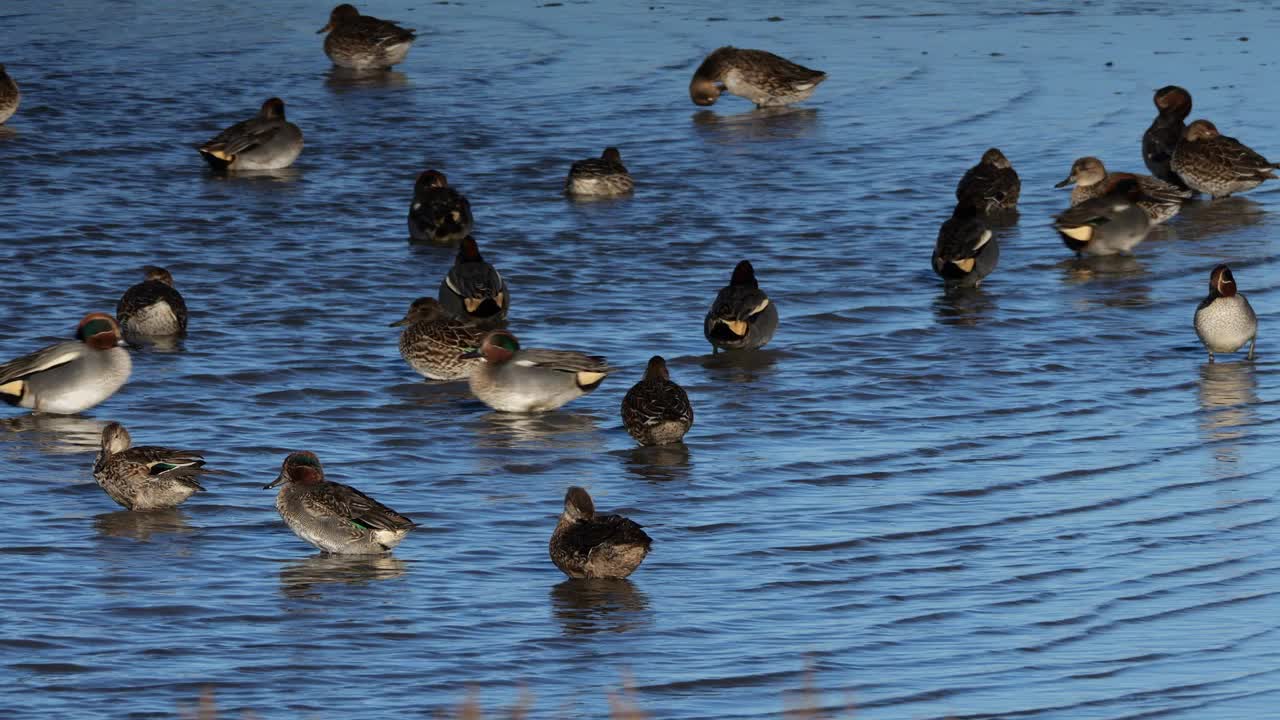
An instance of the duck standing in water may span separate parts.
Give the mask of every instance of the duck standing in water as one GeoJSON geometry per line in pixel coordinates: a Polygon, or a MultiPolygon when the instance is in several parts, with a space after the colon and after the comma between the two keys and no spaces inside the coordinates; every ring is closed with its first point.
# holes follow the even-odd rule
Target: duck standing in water
{"type": "Polygon", "coordinates": [[[406,326],[400,337],[399,348],[402,357],[416,371],[431,380],[450,381],[466,379],[483,361],[479,359],[463,359],[462,356],[480,345],[484,332],[474,326],[449,315],[435,298],[423,297],[414,301],[404,318],[390,324],[391,327],[406,326]]]}
{"type": "Polygon", "coordinates": [[[104,313],[91,313],[83,318],[78,327],[75,340],[56,344],[0,365],[0,398],[9,404],[42,412],[58,414],[74,414],[93,407],[108,399],[124,385],[131,374],[132,364],[128,351],[122,347],[122,335],[120,327],[114,318],[104,313]]]}
{"type": "Polygon", "coordinates": [[[592,499],[585,489],[575,486],[569,488],[564,499],[564,509],[549,542],[549,554],[555,565],[570,578],[625,578],[637,569],[650,551],[652,540],[643,530],[641,525],[619,515],[596,515],[592,499]]]}
{"type": "Polygon", "coordinates": [[[0,125],[5,122],[16,113],[21,101],[21,94],[17,84],[7,73],[4,65],[0,64],[0,125]]]}
{"type": "Polygon", "coordinates": [[[1105,184],[1105,193],[1065,210],[1056,217],[1054,225],[1067,246],[1078,254],[1104,255],[1127,254],[1146,237],[1151,225],[1149,216],[1137,203],[1144,199],[1137,177],[1131,174],[1113,173],[1105,184]]]}
{"type": "Polygon", "coordinates": [[[438,294],[441,306],[448,312],[465,321],[484,328],[492,328],[500,325],[506,320],[509,304],[509,296],[505,282],[500,273],[481,256],[475,239],[469,236],[462,241],[454,264],[442,282],[438,294]]]}
{"type": "Polygon", "coordinates": [[[460,241],[471,233],[474,224],[469,202],[462,194],[449,185],[445,174],[434,170],[429,170],[420,174],[415,183],[414,194],[408,218],[410,235],[413,240],[449,244],[460,241]]]}
{"type": "Polygon", "coordinates": [[[634,182],[627,169],[622,162],[620,152],[616,147],[607,147],[599,158],[591,158],[574,162],[566,179],[565,192],[571,195],[605,197],[624,195],[633,192],[634,182]]]}
{"type": "Polygon", "coordinates": [[[624,427],[643,446],[670,444],[680,442],[693,424],[694,414],[685,390],[670,379],[665,360],[660,356],[654,356],[649,360],[643,379],[627,392],[621,404],[621,415],[624,427]]]}
{"type": "Polygon", "coordinates": [[[104,428],[101,440],[101,449],[96,461],[93,474],[96,481],[112,500],[131,511],[141,511],[171,508],[179,505],[196,492],[205,490],[197,480],[198,475],[212,471],[204,470],[205,462],[202,451],[188,450],[177,450],[156,446],[131,446],[131,436],[122,425],[113,421],[104,428]]]}
{"type": "Polygon", "coordinates": [[[187,327],[188,317],[186,304],[181,294],[175,289],[172,276],[166,269],[154,266],[143,267],[145,281],[131,286],[119,300],[116,314],[126,339],[133,340],[140,338],[185,335],[187,327]]]}
{"type": "Polygon", "coordinates": [[[268,489],[283,485],[276,498],[276,507],[282,519],[299,538],[328,553],[359,555],[387,553],[402,541],[416,523],[350,486],[326,480],[320,462],[314,452],[292,452],[284,461],[279,476],[263,488],[268,489]]]}
{"type": "MultiPolygon", "coordinates": [[[[1174,217],[1180,210],[1183,202],[1191,198],[1193,193],[1182,186],[1166,182],[1150,175],[1134,175],[1143,196],[1137,203],[1147,214],[1152,225],[1160,224],[1174,217]]],[[[1071,205],[1075,206],[1103,195],[1109,186],[1107,181],[1110,176],[1101,160],[1095,157],[1081,157],[1074,162],[1068,177],[1053,186],[1058,189],[1074,184],[1071,194],[1071,205]]]]}
{"type": "Polygon", "coordinates": [[[494,330],[485,335],[478,350],[463,354],[464,358],[484,357],[484,363],[473,371],[468,379],[472,393],[491,408],[504,412],[539,412],[557,409],[570,401],[595,390],[607,375],[615,371],[603,357],[588,355],[573,351],[538,349],[522,349],[514,335],[504,330],[494,330]]]}
{"type": "Polygon", "coordinates": [[[1235,139],[1221,135],[1215,125],[1207,120],[1199,119],[1187,126],[1182,140],[1174,151],[1171,166],[1186,185],[1194,190],[1209,194],[1216,199],[1252,189],[1268,179],[1278,178],[1274,172],[1280,165],[1272,162],[1235,139]]]}
{"type": "Polygon", "coordinates": [[[404,60],[415,39],[415,31],[401,27],[393,22],[361,14],[353,5],[344,3],[335,7],[331,12],[329,22],[316,33],[328,33],[324,41],[324,51],[335,65],[355,70],[382,70],[398,64],[404,60]]]}
{"type": "Polygon", "coordinates": [[[1157,90],[1154,95],[1154,101],[1158,114],[1144,134],[1142,141],[1142,150],[1145,164],[1155,178],[1183,188],[1182,180],[1171,168],[1173,154],[1185,131],[1185,121],[1192,109],[1192,99],[1188,91],[1178,86],[1169,85],[1157,90]]]}
{"type": "Polygon", "coordinates": [[[1199,338],[1208,352],[1210,363],[1214,362],[1216,353],[1227,353],[1236,352],[1247,342],[1249,346],[1248,360],[1253,360],[1257,333],[1257,318],[1250,304],[1244,295],[1238,293],[1232,272],[1226,264],[1216,266],[1211,273],[1208,296],[1199,303],[1194,315],[1194,327],[1199,338]]]}
{"type": "Polygon", "coordinates": [[[289,167],[303,150],[303,137],[299,128],[285,118],[285,104],[280,98],[271,98],[264,102],[259,112],[255,117],[231,126],[197,148],[201,155],[212,168],[219,171],[258,170],[276,170],[289,167]]]}
{"type": "Polygon", "coordinates": [[[764,346],[772,339],[778,324],[778,314],[775,306],[759,287],[753,267],[749,261],[743,259],[735,268],[729,285],[721,289],[704,320],[704,336],[713,346],[713,352],[720,350],[754,349],[764,346]]]}
{"type": "Polygon", "coordinates": [[[959,181],[955,193],[956,198],[959,203],[972,207],[984,214],[995,214],[1000,212],[1016,210],[1020,194],[1020,178],[1005,155],[998,148],[990,148],[983,155],[978,164],[970,168],[959,181]]]}
{"type": "Polygon", "coordinates": [[[940,227],[932,258],[932,267],[948,287],[977,287],[996,267],[999,256],[999,245],[992,232],[983,221],[980,212],[972,205],[962,201],[954,209],[952,216],[940,227]]]}
{"type": "Polygon", "coordinates": [[[802,66],[767,51],[735,48],[726,45],[708,55],[694,73],[689,86],[689,93],[693,102],[700,106],[712,106],[723,92],[743,97],[760,107],[785,106],[807,99],[827,77],[826,73],[802,66]]]}

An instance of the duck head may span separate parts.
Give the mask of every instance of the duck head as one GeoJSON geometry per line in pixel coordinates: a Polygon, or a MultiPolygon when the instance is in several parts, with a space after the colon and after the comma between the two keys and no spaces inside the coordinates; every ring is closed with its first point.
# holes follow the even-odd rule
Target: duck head
{"type": "Polygon", "coordinates": [[[1069,176],[1054,186],[1056,188],[1064,188],[1072,184],[1077,184],[1083,186],[1092,186],[1106,179],[1107,174],[1104,164],[1098,158],[1089,156],[1080,158],[1073,163],[1069,176]]]}
{"type": "Polygon", "coordinates": [[[329,22],[324,27],[317,31],[317,34],[323,34],[331,31],[344,21],[361,16],[359,12],[353,5],[344,3],[337,6],[331,11],[329,22]]]}
{"type": "Polygon", "coordinates": [[[394,327],[407,325],[421,321],[433,321],[445,315],[444,310],[436,298],[432,297],[420,297],[411,303],[410,308],[402,319],[389,324],[389,327],[394,327]]]}
{"type": "Polygon", "coordinates": [[[564,500],[564,512],[562,517],[566,520],[572,522],[583,520],[591,520],[594,516],[594,503],[588,492],[583,488],[576,486],[571,486],[566,492],[564,500]]]}
{"type": "Polygon", "coordinates": [[[97,350],[106,350],[122,344],[120,327],[112,316],[104,313],[90,313],[81,320],[76,333],[76,339],[97,350]]]}
{"type": "Polygon", "coordinates": [[[981,163],[1003,169],[1011,168],[1011,163],[1003,153],[998,148],[990,148],[984,154],[981,159],[981,163]]]}
{"type": "Polygon", "coordinates": [[[280,473],[275,480],[264,486],[264,489],[270,489],[287,482],[292,482],[302,484],[316,484],[324,481],[324,472],[318,458],[314,453],[307,451],[297,451],[287,456],[283,462],[280,473]]]}
{"type": "Polygon", "coordinates": [[[153,281],[160,282],[171,287],[175,285],[171,273],[166,269],[161,267],[148,265],[143,267],[146,281],[153,281]]]}
{"type": "Polygon", "coordinates": [[[415,183],[415,193],[419,192],[428,188],[446,188],[448,184],[446,176],[441,172],[434,170],[428,170],[421,173],[418,177],[415,183]]]}
{"type": "Polygon", "coordinates": [[[644,381],[670,381],[669,373],[664,357],[654,355],[648,362],[644,376],[644,381]]]}
{"type": "Polygon", "coordinates": [[[749,287],[758,289],[758,283],[755,276],[752,264],[747,260],[742,260],[736,265],[731,278],[730,285],[737,287],[749,287]]]}
{"type": "Polygon", "coordinates": [[[622,163],[620,152],[616,147],[606,147],[602,153],[601,158],[606,161],[613,163],[620,164],[622,163]]]}
{"type": "Polygon", "coordinates": [[[723,91],[722,86],[712,79],[695,74],[690,83],[689,92],[692,101],[699,106],[711,106],[717,101],[723,91]]]}
{"type": "Polygon", "coordinates": [[[122,452],[131,448],[131,437],[127,430],[118,422],[113,422],[104,427],[101,439],[101,447],[103,454],[108,455],[122,452]]]}
{"type": "Polygon", "coordinates": [[[1200,119],[1188,125],[1184,131],[1183,140],[1187,142],[1194,142],[1216,138],[1220,136],[1220,133],[1214,124],[1208,120],[1200,119]]]}
{"type": "Polygon", "coordinates": [[[1153,101],[1160,114],[1170,114],[1184,119],[1192,111],[1192,100],[1188,91],[1179,86],[1169,85],[1155,91],[1153,101]]]}
{"type": "Polygon", "coordinates": [[[272,97],[265,101],[261,107],[258,114],[260,118],[269,119],[285,119],[285,106],[284,101],[277,97],[272,97]]]}
{"type": "Polygon", "coordinates": [[[459,359],[471,359],[483,357],[486,362],[496,365],[500,365],[512,360],[515,353],[519,351],[519,342],[513,334],[505,330],[494,330],[485,335],[479,348],[461,355],[459,359]]]}
{"type": "Polygon", "coordinates": [[[1212,270],[1210,278],[1210,297],[1231,297],[1237,294],[1237,289],[1232,272],[1228,266],[1224,264],[1220,264],[1212,270]]]}

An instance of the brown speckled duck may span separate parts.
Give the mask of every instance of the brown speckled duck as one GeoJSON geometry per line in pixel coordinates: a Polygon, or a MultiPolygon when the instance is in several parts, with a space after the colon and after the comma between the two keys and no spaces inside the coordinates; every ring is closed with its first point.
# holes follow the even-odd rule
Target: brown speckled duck
{"type": "Polygon", "coordinates": [[[0,64],[0,125],[8,120],[17,110],[20,104],[21,94],[16,82],[7,74],[4,65],[0,64]]]}
{"type": "Polygon", "coordinates": [[[415,31],[401,27],[393,22],[362,14],[353,5],[344,3],[335,7],[331,12],[329,22],[316,33],[328,33],[324,42],[325,53],[335,65],[356,70],[373,70],[389,68],[403,61],[415,39],[415,31]]]}
{"type": "Polygon", "coordinates": [[[806,100],[826,78],[826,73],[801,66],[767,51],[737,48],[726,46],[713,51],[695,71],[689,86],[689,92],[693,103],[702,106],[712,106],[723,92],[744,97],[760,107],[783,106],[806,100]]]}
{"type": "Polygon", "coordinates": [[[1171,167],[1188,187],[1218,198],[1253,189],[1266,180],[1278,177],[1273,172],[1280,164],[1273,163],[1234,138],[1221,135],[1215,125],[1207,120],[1201,119],[1193,122],[1187,128],[1173,155],[1171,167]]]}
{"type": "Polygon", "coordinates": [[[255,117],[231,126],[200,146],[198,151],[214,170],[275,170],[289,167],[303,150],[303,136],[298,127],[285,119],[285,104],[280,98],[271,98],[264,102],[259,112],[255,117]]]}
{"type": "Polygon", "coordinates": [[[449,185],[445,174],[435,170],[428,170],[420,174],[415,183],[414,194],[408,218],[410,235],[412,240],[450,244],[458,242],[471,233],[474,223],[469,202],[459,191],[449,185]]]}
{"type": "Polygon", "coordinates": [[[186,334],[188,314],[183,296],[176,290],[172,276],[166,269],[154,266],[147,266],[143,268],[145,281],[132,286],[123,294],[117,305],[117,319],[127,340],[150,337],[166,337],[186,334]]]}
{"type": "Polygon", "coordinates": [[[570,578],[625,578],[636,570],[648,554],[652,541],[639,524],[619,515],[596,515],[592,498],[584,488],[573,486],[565,494],[563,512],[549,542],[549,554],[555,565],[570,578]]]}
{"type": "Polygon", "coordinates": [[[1182,181],[1170,166],[1174,152],[1185,131],[1185,121],[1192,109],[1192,99],[1188,91],[1178,86],[1170,85],[1158,89],[1154,95],[1154,103],[1159,113],[1144,134],[1142,141],[1142,149],[1145,164],[1155,178],[1182,187],[1182,181]]]}
{"type": "MultiPolygon", "coordinates": [[[[1177,215],[1184,201],[1192,197],[1192,191],[1148,175],[1134,175],[1144,197],[1137,203],[1147,214],[1153,225],[1162,223],[1177,215]]],[[[1069,176],[1055,185],[1056,188],[1063,188],[1074,183],[1071,195],[1071,205],[1076,205],[1104,194],[1108,186],[1109,173],[1100,159],[1091,156],[1079,158],[1073,163],[1069,176]]]]}
{"type": "Polygon", "coordinates": [[[205,490],[196,479],[201,475],[212,471],[204,469],[203,451],[194,450],[178,450],[157,446],[132,446],[131,436],[122,425],[113,421],[103,429],[100,452],[97,458],[93,473],[95,479],[112,500],[129,510],[142,511],[172,508],[183,502],[196,492],[205,490]]]}
{"type": "Polygon", "coordinates": [[[960,203],[973,207],[983,214],[992,214],[1016,209],[1020,193],[1020,178],[1005,155],[998,148],[990,148],[984,154],[979,163],[968,170],[957,185],[955,196],[960,203]]]}
{"type": "Polygon", "coordinates": [[[634,182],[621,158],[620,151],[614,147],[608,147],[602,153],[601,157],[582,160],[573,163],[566,181],[565,190],[570,195],[593,196],[599,197],[623,195],[633,192],[634,182]]]}
{"type": "Polygon", "coordinates": [[[413,369],[428,379],[450,381],[466,379],[484,361],[480,359],[465,359],[461,356],[480,346],[484,332],[472,325],[449,315],[434,297],[422,297],[414,301],[403,319],[393,322],[390,326],[407,326],[400,336],[399,345],[400,354],[413,369]]]}
{"type": "Polygon", "coordinates": [[[627,392],[621,404],[621,416],[625,429],[642,445],[660,445],[680,442],[694,422],[694,414],[685,390],[670,379],[665,360],[660,356],[654,356],[649,360],[643,379],[627,392]]]}

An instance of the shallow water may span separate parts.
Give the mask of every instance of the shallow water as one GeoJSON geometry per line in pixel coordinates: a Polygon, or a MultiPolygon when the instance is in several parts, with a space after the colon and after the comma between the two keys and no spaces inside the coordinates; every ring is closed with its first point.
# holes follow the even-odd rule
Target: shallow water
{"type": "Polygon", "coordinates": [[[1100,155],[1113,170],[1142,170],[1138,140],[1153,115],[1151,90],[1172,82],[1191,89],[1199,115],[1274,157],[1276,9],[1167,5],[987,4],[809,3],[485,5],[385,2],[361,8],[420,29],[408,61],[379,83],[336,76],[319,48],[327,7],[290,0],[269,11],[219,2],[176,13],[167,3],[7,3],[0,11],[7,65],[25,97],[0,144],[0,260],[6,270],[0,349],[6,359],[70,333],[83,312],[109,309],[149,262],[170,268],[193,313],[181,352],[138,351],[130,385],[82,418],[31,417],[9,410],[0,432],[0,494],[9,510],[0,566],[1,715],[166,717],[212,684],[223,709],[276,717],[384,716],[454,707],[472,685],[486,707],[511,706],[527,687],[537,717],[602,716],[606,691],[630,676],[638,705],[661,719],[777,716],[812,672],[822,703],[867,718],[1253,718],[1273,715],[1280,691],[1276,479],[1277,385],[1269,324],[1276,302],[1277,182],[1240,198],[1195,205],[1124,260],[1076,262],[1047,225],[1068,194],[1050,189],[1078,155],[1100,155]],[[434,294],[453,252],[406,243],[405,217],[416,172],[438,167],[472,200],[481,251],[505,274],[513,296],[511,327],[527,345],[590,349],[624,369],[593,394],[541,418],[502,417],[469,398],[464,385],[425,385],[397,356],[395,321],[417,295],[434,294]],[[332,478],[356,485],[422,524],[390,558],[344,560],[318,556],[280,524],[265,484],[293,449],[317,450],[332,478]],[[956,179],[991,145],[1000,145],[1024,179],[1020,221],[1001,233],[1001,265],[978,292],[945,296],[928,264],[956,179]],[[90,478],[98,432],[117,419],[142,443],[204,448],[222,475],[178,511],[144,515],[120,512],[90,478]],[[629,513],[655,537],[654,552],[628,583],[569,584],[548,561],[545,546],[567,484],[587,485],[601,508],[629,513]],[[703,111],[687,101],[686,81],[704,53],[723,43],[770,49],[831,74],[812,100],[788,112],[755,113],[735,98],[703,111]],[[279,94],[308,141],[295,169],[274,176],[226,179],[208,174],[192,147],[279,94]],[[746,358],[710,357],[700,319],[740,258],[750,258],[783,319],[770,348],[746,358]],[[620,427],[617,404],[653,353],[665,355],[698,412],[685,448],[640,451],[620,427]],[[1206,363],[1190,322],[1218,261],[1229,261],[1264,324],[1257,362],[1206,363]],[[617,144],[638,183],[633,199],[574,205],[558,194],[568,164],[617,144]]]}

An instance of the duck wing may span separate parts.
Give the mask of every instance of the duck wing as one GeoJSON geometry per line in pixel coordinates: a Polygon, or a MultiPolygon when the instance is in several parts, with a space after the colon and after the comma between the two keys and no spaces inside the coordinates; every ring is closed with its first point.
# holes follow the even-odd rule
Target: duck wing
{"type": "Polygon", "coordinates": [[[414,527],[415,523],[408,518],[371,498],[353,487],[335,482],[325,482],[307,493],[303,501],[306,508],[314,514],[322,516],[339,517],[367,529],[390,530],[402,530],[414,527]]]}
{"type": "Polygon", "coordinates": [[[31,375],[70,363],[83,355],[86,351],[86,347],[82,342],[68,341],[44,348],[10,361],[0,366],[0,385],[25,378],[31,375]]]}
{"type": "Polygon", "coordinates": [[[1272,170],[1280,166],[1269,161],[1263,156],[1234,138],[1223,136],[1216,137],[1207,149],[1239,179],[1246,180],[1277,177],[1272,170]]]}
{"type": "Polygon", "coordinates": [[[137,284],[129,288],[119,301],[117,307],[117,317],[119,322],[123,324],[135,313],[160,302],[167,303],[178,319],[180,327],[185,331],[187,322],[187,309],[183,297],[174,288],[162,282],[152,280],[137,284]]]}
{"type": "Polygon", "coordinates": [[[371,43],[384,46],[391,46],[415,40],[417,33],[413,30],[401,27],[395,22],[381,19],[371,16],[361,15],[344,21],[342,25],[342,34],[358,37],[362,40],[371,43]]]}
{"type": "Polygon", "coordinates": [[[638,423],[644,426],[649,426],[672,420],[682,420],[693,421],[693,411],[686,392],[672,381],[660,381],[639,382],[625,395],[622,407],[624,423],[631,424],[638,423]]]}
{"type": "Polygon", "coordinates": [[[566,530],[564,537],[568,545],[582,552],[604,545],[639,545],[647,549],[651,546],[652,540],[643,530],[640,524],[619,515],[597,516],[590,520],[579,521],[566,530]]]}
{"type": "Polygon", "coordinates": [[[202,474],[210,474],[217,471],[203,469],[206,462],[203,457],[203,450],[179,450],[157,446],[134,446],[116,455],[122,460],[145,466],[150,477],[174,480],[200,491],[206,490],[195,479],[202,474]]]}
{"type": "Polygon", "coordinates": [[[285,127],[286,121],[280,118],[271,118],[255,117],[233,125],[220,133],[199,148],[200,152],[222,159],[228,159],[270,141],[285,127]]]}
{"type": "Polygon", "coordinates": [[[605,375],[617,369],[608,365],[607,360],[601,356],[588,355],[580,352],[564,350],[532,349],[521,349],[514,360],[516,364],[528,367],[538,367],[567,373],[589,373],[605,375]]]}

